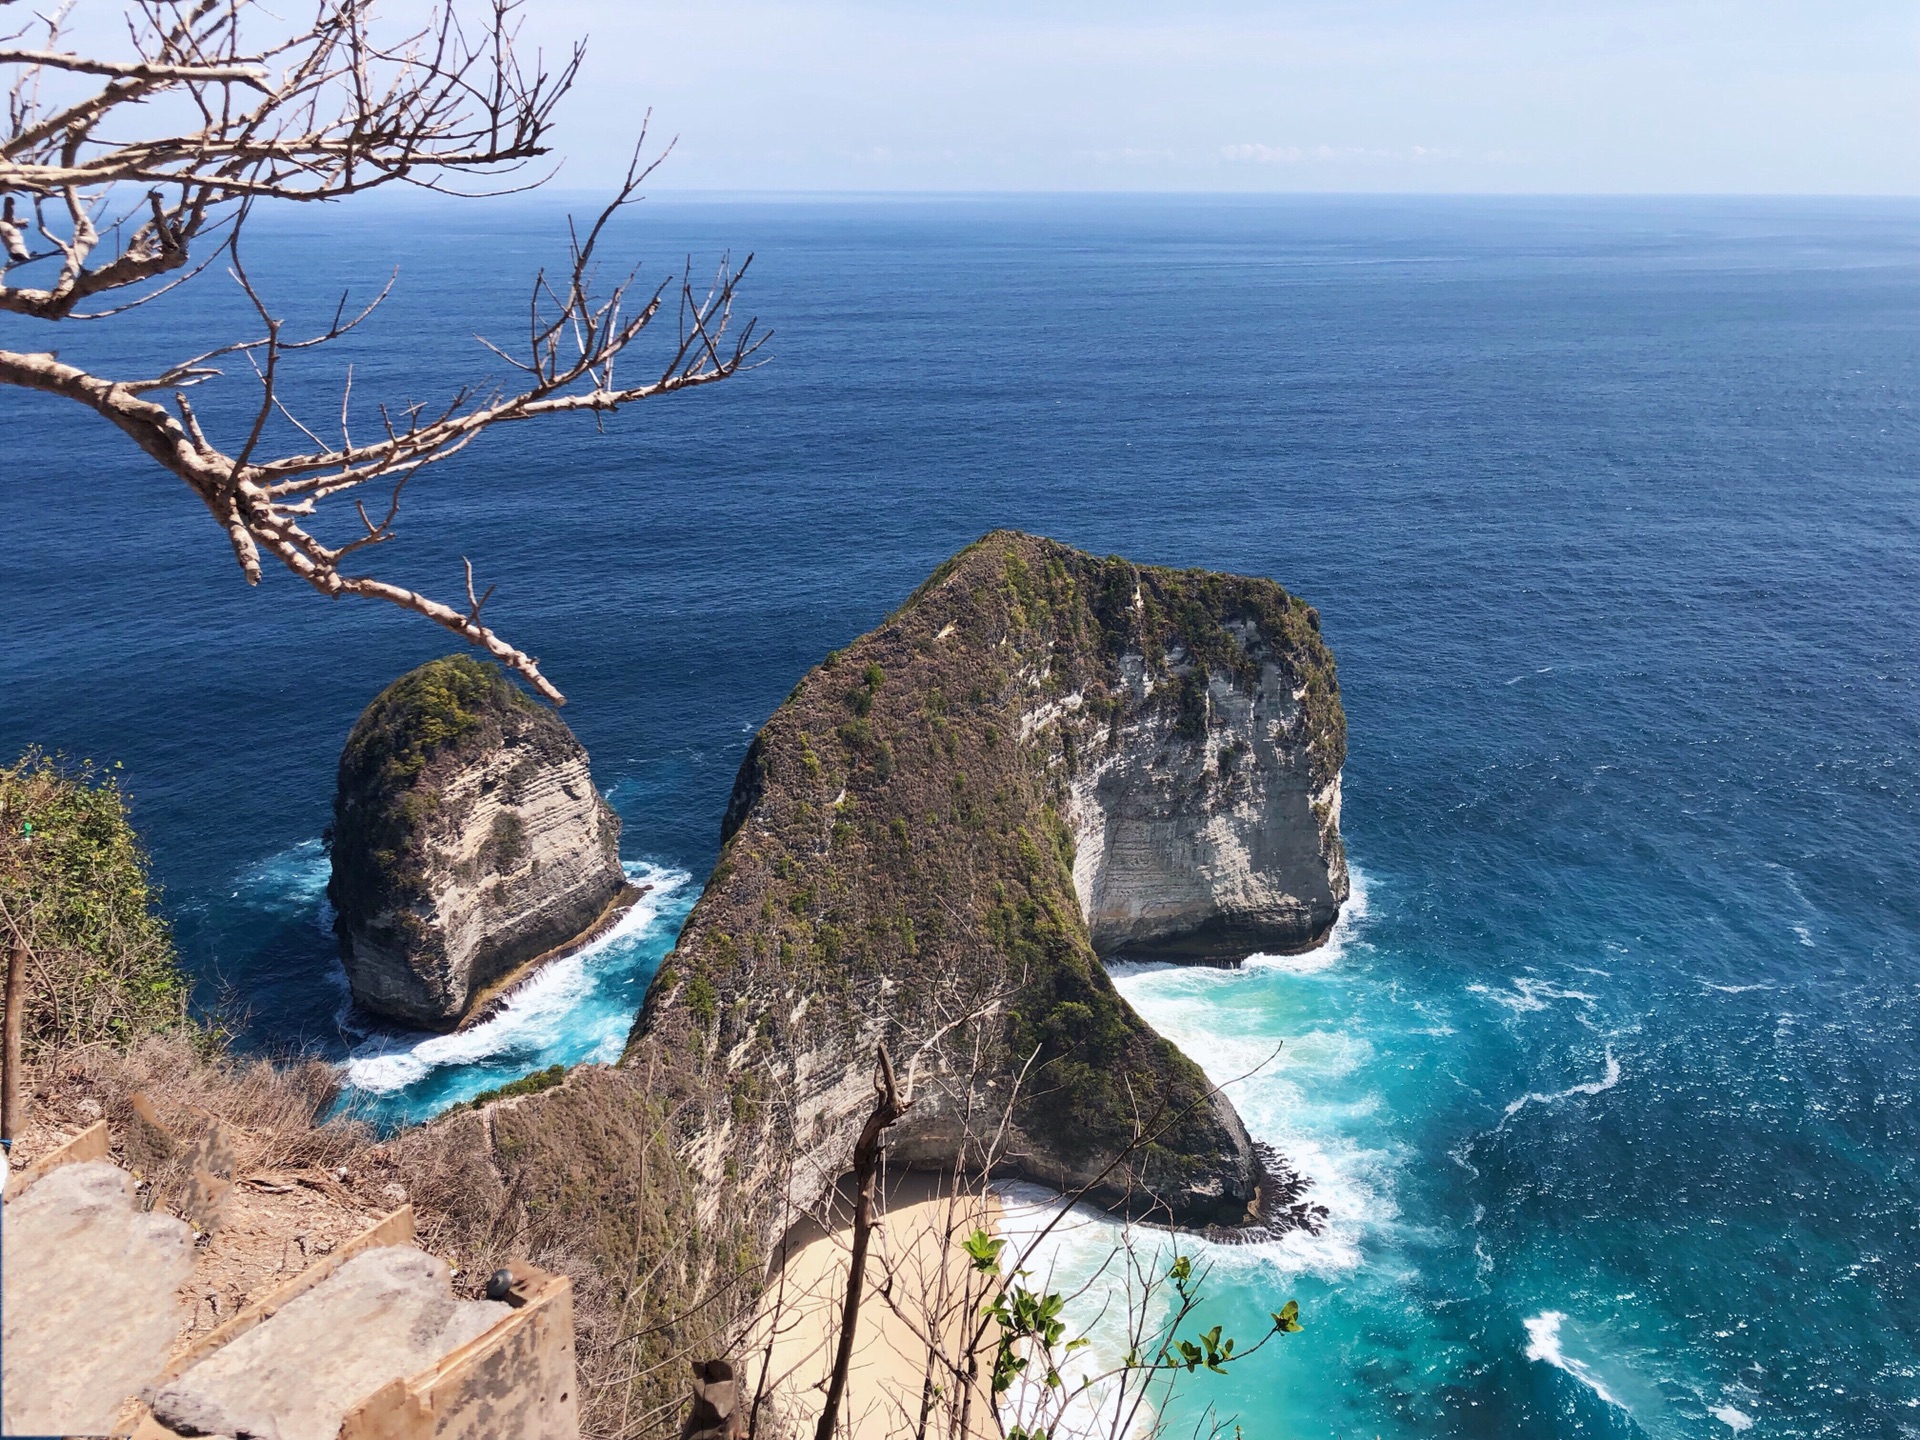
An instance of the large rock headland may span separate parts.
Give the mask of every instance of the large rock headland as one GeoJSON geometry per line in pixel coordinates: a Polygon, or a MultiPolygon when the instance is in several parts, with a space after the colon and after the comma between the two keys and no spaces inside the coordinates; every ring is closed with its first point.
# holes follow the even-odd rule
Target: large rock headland
{"type": "Polygon", "coordinates": [[[456,655],[424,664],[393,682],[369,705],[356,724],[341,756],[331,832],[330,898],[343,962],[356,1004],[375,1015],[430,1029],[455,1028],[495,987],[532,962],[551,957],[599,930],[632,894],[618,859],[619,820],[594,786],[585,750],[557,714],[531,699],[491,664],[456,655]]]}
{"type": "Polygon", "coordinates": [[[1295,1179],[1251,1141],[1230,1100],[1118,995],[1100,957],[1128,953],[1217,960],[1319,943],[1348,893],[1338,814],[1345,736],[1334,665],[1312,609],[1271,581],[1136,565],[1015,532],[996,532],[949,561],[889,619],[808,674],[752,742],[725,817],[721,858],[637,1019],[625,1065],[687,1076],[698,1115],[687,1150],[704,1191],[747,1214],[792,1215],[814,1206],[839,1177],[872,1099],[873,1053],[881,1040],[914,1078],[916,1105],[889,1135],[894,1162],[930,1168],[988,1167],[1182,1225],[1259,1230],[1305,1218],[1295,1179]]]}

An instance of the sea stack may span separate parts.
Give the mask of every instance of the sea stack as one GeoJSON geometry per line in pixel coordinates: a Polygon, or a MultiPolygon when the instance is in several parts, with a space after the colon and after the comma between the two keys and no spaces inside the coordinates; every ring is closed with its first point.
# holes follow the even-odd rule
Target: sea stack
{"type": "Polygon", "coordinates": [[[341,954],[356,1004],[374,1015],[429,1029],[454,1029],[489,992],[521,970],[596,931],[632,896],[618,859],[619,821],[594,786],[585,749],[555,712],[528,697],[492,664],[453,655],[418,667],[385,688],[358,719],[341,757],[331,833],[332,874],[328,888],[341,954]]]}
{"type": "Polygon", "coordinates": [[[883,623],[808,674],[751,743],[724,821],[719,863],[647,996],[625,1062],[661,1084],[674,1075],[702,1118],[689,1149],[700,1193],[729,1217],[805,1214],[838,1179],[873,1101],[873,1057],[882,1042],[914,1081],[914,1107],[887,1134],[893,1164],[1014,1174],[1172,1224],[1255,1232],[1313,1221],[1281,1159],[1253,1144],[1227,1096],[1132,1009],[1107,977],[1103,957],[1136,954],[1230,963],[1255,950],[1301,950],[1324,940],[1349,890],[1338,820],[1345,731],[1334,664],[1313,609],[1269,580],[1145,566],[1002,530],[946,563],[883,623]]]}

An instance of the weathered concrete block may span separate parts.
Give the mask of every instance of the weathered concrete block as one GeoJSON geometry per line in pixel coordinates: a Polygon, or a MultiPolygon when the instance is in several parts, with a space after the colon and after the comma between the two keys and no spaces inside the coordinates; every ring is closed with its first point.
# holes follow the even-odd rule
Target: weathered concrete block
{"type": "Polygon", "coordinates": [[[0,1231],[4,1276],[4,1432],[11,1435],[83,1435],[107,1433],[120,1406],[157,1377],[180,1326],[175,1293],[192,1269],[192,1235],[180,1220],[136,1210],[132,1177],[111,1163],[95,1161],[56,1168],[6,1205],[0,1231]]]}
{"type": "Polygon", "coordinates": [[[273,1317],[218,1350],[158,1393],[152,1405],[156,1418],[183,1434],[304,1440],[334,1440],[347,1412],[382,1386],[429,1367],[509,1314],[506,1304],[455,1299],[446,1262],[406,1247],[389,1247],[359,1255],[313,1289],[288,1302],[273,1317]]]}

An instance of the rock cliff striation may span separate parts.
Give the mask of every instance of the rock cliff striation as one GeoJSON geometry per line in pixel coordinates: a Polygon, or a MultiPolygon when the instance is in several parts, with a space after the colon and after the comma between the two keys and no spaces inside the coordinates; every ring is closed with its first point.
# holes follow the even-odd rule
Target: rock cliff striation
{"type": "Polygon", "coordinates": [[[388,686],[359,717],[341,757],[331,834],[332,873],[328,889],[343,961],[356,1002],[371,1013],[429,1029],[452,1029],[495,984],[594,930],[631,894],[618,860],[619,822],[593,785],[586,752],[557,714],[533,702],[491,665],[456,655],[423,665],[388,686]]]}
{"type": "Polygon", "coordinates": [[[751,744],[726,814],[720,860],[638,1017],[626,1065],[683,1079],[696,1184],[729,1214],[790,1215],[815,1205],[840,1174],[871,1101],[874,1047],[883,1040],[913,1081],[916,1105],[889,1136],[896,1164],[993,1168],[1185,1225],[1262,1228],[1306,1218],[1293,1181],[1251,1142],[1231,1103],[1117,994],[1099,958],[1114,953],[1232,960],[1258,949],[1300,950],[1323,939],[1348,891],[1338,826],[1344,727],[1333,663],[1312,609],[1270,581],[1145,567],[1013,532],[996,532],[944,565],[889,620],[807,675],[751,744]]]}

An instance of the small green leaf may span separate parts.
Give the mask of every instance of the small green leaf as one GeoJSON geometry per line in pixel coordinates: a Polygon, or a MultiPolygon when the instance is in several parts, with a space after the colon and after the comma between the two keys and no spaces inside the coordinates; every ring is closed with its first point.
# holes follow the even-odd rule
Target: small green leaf
{"type": "Polygon", "coordinates": [[[989,1272],[997,1269],[999,1255],[1005,1244],[1005,1240],[991,1235],[983,1229],[977,1229],[961,1243],[976,1271],[989,1272]]]}

